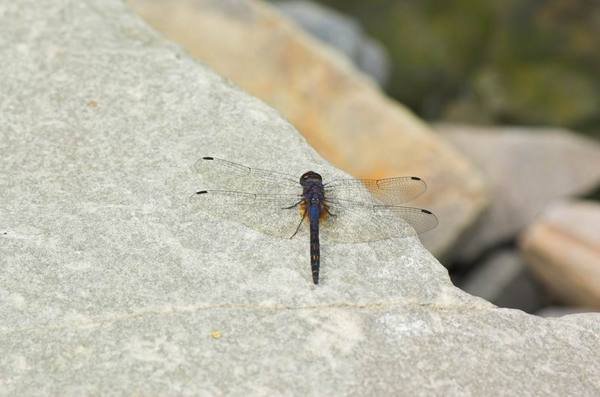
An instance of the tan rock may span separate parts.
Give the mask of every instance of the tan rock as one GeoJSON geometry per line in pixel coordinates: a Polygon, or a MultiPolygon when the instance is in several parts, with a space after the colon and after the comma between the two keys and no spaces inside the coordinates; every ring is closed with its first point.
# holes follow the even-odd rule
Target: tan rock
{"type": "Polygon", "coordinates": [[[382,95],[371,81],[353,68],[347,60],[311,38],[265,3],[255,1],[153,0],[129,0],[129,5],[152,25],[172,40],[182,45],[189,53],[252,94],[262,99],[277,109],[300,130],[310,144],[331,163],[358,177],[379,177],[397,175],[417,175],[428,181],[429,191],[415,205],[424,206],[433,210],[440,220],[440,226],[423,236],[427,246],[437,254],[446,250],[464,228],[472,222],[486,202],[482,180],[470,163],[436,136],[429,127],[404,107],[382,95]]]}
{"type": "Polygon", "coordinates": [[[512,127],[482,127],[444,124],[435,126],[441,135],[454,145],[475,164],[479,166],[490,188],[490,206],[472,229],[464,237],[452,252],[456,258],[464,262],[470,262],[487,249],[505,241],[513,239],[549,204],[559,199],[588,192],[600,183],[600,144],[567,130],[554,128],[512,127]]]}
{"type": "Polygon", "coordinates": [[[538,277],[556,296],[566,303],[592,308],[600,309],[600,203],[580,201],[558,204],[548,209],[539,220],[526,231],[521,240],[521,246],[527,262],[538,277]]]}

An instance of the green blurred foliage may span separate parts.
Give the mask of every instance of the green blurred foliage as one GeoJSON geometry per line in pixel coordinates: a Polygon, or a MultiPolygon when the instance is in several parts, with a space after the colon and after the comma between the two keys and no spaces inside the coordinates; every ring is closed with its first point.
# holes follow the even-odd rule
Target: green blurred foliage
{"type": "Polygon", "coordinates": [[[600,133],[600,0],[372,0],[321,0],[320,2],[356,17],[370,34],[382,42],[389,50],[393,64],[392,79],[388,88],[389,93],[424,117],[430,119],[446,118],[454,121],[554,125],[600,133]]]}

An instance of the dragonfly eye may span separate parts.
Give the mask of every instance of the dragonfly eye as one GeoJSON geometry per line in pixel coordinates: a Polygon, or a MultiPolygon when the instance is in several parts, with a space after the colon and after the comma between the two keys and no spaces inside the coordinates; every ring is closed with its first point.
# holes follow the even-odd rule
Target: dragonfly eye
{"type": "Polygon", "coordinates": [[[301,184],[305,182],[312,181],[319,182],[323,181],[321,175],[313,171],[308,171],[301,176],[300,181],[301,184]]]}
{"type": "Polygon", "coordinates": [[[300,178],[300,183],[302,184],[308,180],[309,176],[309,172],[307,172],[303,174],[302,175],[300,178]]]}

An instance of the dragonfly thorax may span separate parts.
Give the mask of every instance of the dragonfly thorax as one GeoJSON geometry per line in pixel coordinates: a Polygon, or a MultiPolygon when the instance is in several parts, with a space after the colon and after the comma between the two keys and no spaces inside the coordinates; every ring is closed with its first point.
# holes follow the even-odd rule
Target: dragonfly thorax
{"type": "Polygon", "coordinates": [[[321,175],[317,173],[312,171],[308,171],[302,175],[300,179],[300,183],[303,188],[303,197],[304,203],[321,207],[324,201],[324,188],[321,175]]]}

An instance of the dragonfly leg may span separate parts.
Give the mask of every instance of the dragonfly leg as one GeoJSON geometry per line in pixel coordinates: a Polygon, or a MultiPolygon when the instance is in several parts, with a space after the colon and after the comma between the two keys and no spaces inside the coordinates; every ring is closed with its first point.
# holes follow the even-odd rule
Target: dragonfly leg
{"type": "Polygon", "coordinates": [[[284,207],[281,209],[291,209],[297,207],[298,205],[304,201],[304,199],[303,199],[301,200],[300,200],[294,204],[288,207],[284,207]]]}
{"type": "Polygon", "coordinates": [[[300,222],[297,227],[295,231],[290,237],[291,240],[297,233],[298,233],[301,226],[302,226],[303,222],[306,217],[307,212],[305,208],[303,215],[300,222]]]}

